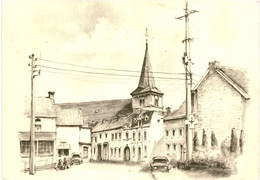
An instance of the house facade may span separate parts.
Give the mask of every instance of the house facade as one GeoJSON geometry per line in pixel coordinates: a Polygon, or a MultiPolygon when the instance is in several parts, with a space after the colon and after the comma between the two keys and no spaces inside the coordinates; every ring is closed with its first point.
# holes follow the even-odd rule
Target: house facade
{"type": "Polygon", "coordinates": [[[183,102],[179,107],[179,108],[171,112],[163,118],[164,122],[164,144],[165,152],[168,158],[175,161],[184,162],[186,159],[186,140],[185,127],[186,111],[185,102],[183,102]]]}
{"type": "MultiPolygon", "coordinates": [[[[56,125],[57,113],[55,107],[55,103],[53,97],[54,93],[50,91],[48,97],[37,97],[35,100],[35,153],[36,151],[35,157],[35,161],[36,169],[46,168],[54,166],[56,153],[55,151],[56,147],[56,125]]],[[[18,132],[18,136],[20,147],[20,156],[22,164],[21,170],[28,170],[29,166],[30,142],[30,101],[29,99],[26,99],[25,108],[24,121],[27,126],[25,129],[21,128],[21,131],[18,132]]]]}
{"type": "Polygon", "coordinates": [[[219,145],[227,138],[225,137],[230,137],[232,128],[234,128],[238,138],[243,130],[244,131],[245,118],[245,114],[250,101],[249,102],[250,98],[248,90],[248,81],[246,76],[246,72],[242,70],[224,66],[222,66],[216,61],[208,63],[210,64],[205,74],[194,88],[193,90],[192,97],[193,113],[197,119],[198,123],[195,127],[195,131],[198,136],[200,144],[202,140],[203,130],[204,130],[207,137],[207,142],[211,142],[210,138],[212,133],[214,133],[219,145]]]}

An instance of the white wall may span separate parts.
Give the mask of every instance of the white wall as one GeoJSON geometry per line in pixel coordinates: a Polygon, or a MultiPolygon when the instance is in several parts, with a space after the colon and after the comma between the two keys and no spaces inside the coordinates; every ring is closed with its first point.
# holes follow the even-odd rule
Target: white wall
{"type": "Polygon", "coordinates": [[[91,134],[90,129],[80,128],[80,142],[89,143],[91,143],[91,134]]]}
{"type": "Polygon", "coordinates": [[[79,149],[79,142],[80,136],[79,127],[57,127],[57,139],[62,139],[67,140],[70,145],[70,153],[77,152],[81,151],[79,149]]]}

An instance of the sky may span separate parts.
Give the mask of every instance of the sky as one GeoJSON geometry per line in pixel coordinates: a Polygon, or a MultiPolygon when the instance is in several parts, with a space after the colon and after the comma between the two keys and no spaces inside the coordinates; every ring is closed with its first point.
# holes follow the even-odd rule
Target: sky
{"type": "MultiPolygon", "coordinates": [[[[54,1],[46,0],[33,1],[23,0],[2,0],[2,7],[2,126],[3,136],[17,133],[17,129],[22,125],[20,119],[24,111],[24,96],[30,96],[30,60],[28,56],[33,53],[38,58],[89,67],[141,71],[145,50],[145,29],[148,28],[149,34],[149,53],[153,72],[184,73],[184,68],[182,62],[184,47],[182,43],[184,36],[184,21],[174,19],[184,14],[184,0],[135,1],[131,0],[121,1],[90,0],[86,1],[80,0],[71,1],[59,0],[54,1]]],[[[258,94],[253,99],[259,99],[259,2],[255,1],[194,0],[189,2],[189,9],[200,11],[190,16],[190,36],[194,39],[191,45],[191,56],[193,63],[192,70],[197,76],[193,76],[195,84],[205,72],[210,61],[219,61],[221,65],[242,68],[248,71],[251,88],[251,94],[258,94]]],[[[66,72],[62,74],[46,72],[51,70],[41,68],[41,75],[35,78],[35,96],[47,96],[47,91],[55,91],[55,99],[56,103],[71,102],[80,102],[131,98],[130,93],[137,87],[140,73],[136,72],[126,72],[98,70],[61,65],[39,60],[38,65],[103,73],[126,74],[138,77],[125,77],[88,74],[73,74],[66,72]]],[[[178,107],[185,98],[184,80],[164,80],[155,78],[156,87],[164,93],[164,106],[178,107]]],[[[8,153],[17,146],[16,139],[2,139],[5,146],[2,153],[8,153]]],[[[153,73],[156,77],[185,78],[181,75],[170,75],[153,73]]],[[[6,172],[12,173],[12,168],[6,168],[6,172]]]]}
{"type": "MultiPolygon", "coordinates": [[[[26,1],[3,1],[3,72],[6,77],[5,85],[11,85],[7,93],[13,93],[19,89],[19,96],[30,96],[30,68],[27,64],[31,61],[28,56],[33,53],[38,58],[90,67],[117,69],[140,71],[142,65],[145,49],[145,29],[148,28],[149,35],[149,51],[152,67],[154,72],[183,73],[184,69],[181,59],[184,51],[184,45],[182,41],[184,37],[184,21],[177,20],[176,17],[183,15],[184,1],[101,1],[84,1],[80,0],[74,1],[26,1]]],[[[248,62],[254,63],[258,57],[258,40],[258,3],[254,1],[189,1],[189,8],[200,11],[190,16],[190,36],[195,39],[191,44],[191,57],[194,63],[192,69],[194,73],[194,84],[198,81],[207,69],[208,62],[217,60],[223,65],[247,69],[248,62]]],[[[35,95],[40,96],[46,96],[48,91],[55,91],[55,99],[57,103],[68,102],[78,102],[102,100],[131,98],[130,94],[138,85],[138,77],[125,77],[107,76],[88,74],[72,75],[67,72],[63,74],[44,72],[44,70],[50,71],[50,69],[42,68],[41,75],[35,78],[35,95]]],[[[185,98],[184,80],[164,80],[155,78],[156,85],[164,94],[164,106],[178,107],[185,98]]],[[[94,70],[61,65],[42,61],[37,61],[38,65],[98,72],[128,74],[139,76],[140,72],[134,73],[94,70]]],[[[163,77],[184,78],[184,75],[176,75],[154,74],[155,77],[163,77]]]]}

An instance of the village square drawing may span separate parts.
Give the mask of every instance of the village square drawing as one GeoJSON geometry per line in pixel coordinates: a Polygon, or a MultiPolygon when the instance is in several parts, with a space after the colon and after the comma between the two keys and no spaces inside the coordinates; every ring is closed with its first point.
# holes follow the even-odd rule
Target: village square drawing
{"type": "Polygon", "coordinates": [[[258,55],[255,51],[259,45],[253,36],[258,34],[256,18],[258,2],[210,1],[204,4],[200,1],[128,1],[124,2],[108,1],[58,1],[49,2],[45,1],[34,2],[21,1],[17,5],[10,1],[3,1],[3,37],[3,68],[9,68],[3,70],[3,115],[3,154],[14,152],[14,157],[3,157],[4,178],[11,178],[87,179],[209,179],[228,178],[232,179],[257,178],[258,134],[258,76],[252,79],[253,75],[258,71],[258,55]],[[18,62],[12,71],[8,58],[12,59],[12,50],[18,56],[24,56],[23,62],[18,62]],[[18,12],[27,11],[19,17],[9,17],[12,6],[18,12]],[[14,22],[24,24],[19,32],[16,28],[9,31],[14,22]],[[16,70],[21,73],[12,86],[10,84],[16,70]],[[11,130],[11,121],[13,115],[15,120],[15,130],[11,130]],[[16,43],[13,50],[6,48],[16,43]],[[16,135],[7,137],[8,132],[16,135]],[[18,103],[11,104],[16,98],[18,103]],[[29,41],[25,41],[25,36],[29,37],[29,41]],[[252,14],[245,14],[250,9],[252,14]],[[26,27],[26,20],[31,27],[26,27]],[[246,22],[255,28],[250,28],[246,22]]]}

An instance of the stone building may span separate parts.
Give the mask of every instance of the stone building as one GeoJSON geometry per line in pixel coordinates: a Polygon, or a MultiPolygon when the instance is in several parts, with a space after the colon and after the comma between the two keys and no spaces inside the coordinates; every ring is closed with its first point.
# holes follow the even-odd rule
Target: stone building
{"type": "Polygon", "coordinates": [[[194,88],[192,95],[192,99],[193,113],[197,119],[198,123],[195,127],[195,131],[198,133],[198,137],[201,144],[203,129],[204,129],[207,137],[207,141],[210,146],[210,138],[213,131],[217,139],[219,146],[226,137],[230,137],[232,128],[235,128],[238,138],[242,129],[244,130],[245,119],[245,115],[249,102],[250,97],[248,90],[248,82],[246,74],[243,70],[237,69],[231,67],[221,66],[219,62],[215,61],[209,63],[209,66],[205,74],[194,88]]]}

